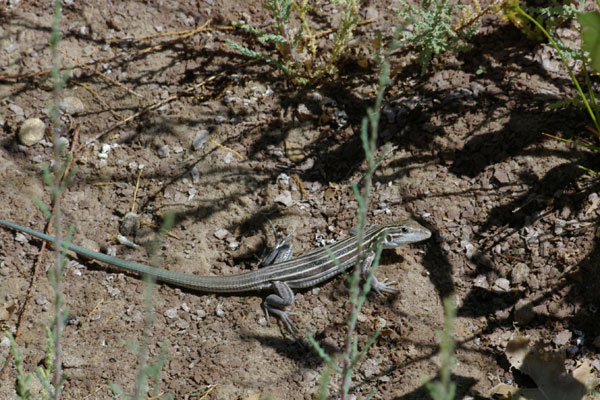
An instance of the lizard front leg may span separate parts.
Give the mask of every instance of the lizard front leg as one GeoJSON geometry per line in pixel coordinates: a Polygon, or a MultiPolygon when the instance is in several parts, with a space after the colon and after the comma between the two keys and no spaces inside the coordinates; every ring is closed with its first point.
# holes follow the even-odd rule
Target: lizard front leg
{"type": "MultiPolygon", "coordinates": [[[[371,287],[378,295],[382,296],[386,293],[394,293],[398,290],[390,285],[396,284],[396,281],[390,281],[387,279],[385,279],[381,282],[377,280],[376,276],[373,273],[371,283],[371,287]]],[[[371,267],[376,255],[375,251],[369,251],[364,259],[360,265],[361,276],[366,280],[371,272],[371,267]]]]}

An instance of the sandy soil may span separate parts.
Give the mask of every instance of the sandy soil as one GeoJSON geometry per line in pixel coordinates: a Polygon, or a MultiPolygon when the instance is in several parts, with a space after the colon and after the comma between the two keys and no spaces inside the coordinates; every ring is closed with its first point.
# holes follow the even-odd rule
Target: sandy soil
{"type": "MultiPolygon", "coordinates": [[[[380,326],[384,331],[356,370],[354,394],[363,399],[374,387],[377,399],[415,399],[427,397],[422,378],[436,375],[439,361],[435,332],[443,323],[442,299],[454,291],[458,300],[456,364],[453,377],[458,385],[458,397],[487,398],[492,387],[501,382],[533,387],[529,377],[510,369],[503,350],[516,329],[551,347],[573,347],[565,364],[570,369],[585,359],[597,369],[599,336],[596,225],[598,214],[598,182],[576,165],[598,167],[596,154],[544,137],[545,133],[588,139],[586,115],[576,109],[548,110],[553,101],[575,95],[567,75],[543,45],[527,41],[518,29],[487,16],[471,51],[441,60],[422,78],[416,65],[398,68],[385,100],[379,143],[393,146],[376,174],[369,219],[383,223],[407,215],[427,225],[435,236],[427,242],[384,252],[378,276],[398,281],[398,295],[369,298],[359,318],[358,333],[362,343],[380,326]],[[526,315],[514,314],[520,300],[531,302],[533,309],[526,315]]],[[[138,96],[67,59],[75,68],[63,92],[71,107],[65,137],[85,144],[123,119],[197,85],[191,92],[117,127],[75,153],[75,175],[61,202],[65,221],[74,226],[73,241],[112,251],[119,257],[149,263],[148,252],[119,245],[114,239],[122,219],[131,209],[138,175],[141,171],[135,209],[143,221],[158,224],[167,212],[176,211],[175,225],[158,252],[164,267],[191,274],[227,275],[257,267],[262,250],[274,244],[267,215],[284,235],[292,231],[296,255],[343,237],[354,227],[357,205],[350,188],[366,171],[358,134],[366,107],[372,104],[377,72],[348,60],[336,81],[297,89],[273,68],[248,62],[224,42],[227,37],[243,42],[248,37],[218,28],[144,51],[173,38],[112,42],[106,40],[193,29],[213,18],[214,26],[242,19],[260,27],[269,24],[268,16],[255,2],[205,1],[190,5],[186,2],[74,2],[64,8],[61,49],[135,92],[138,96]]],[[[324,364],[316,353],[299,345],[277,323],[266,324],[261,305],[264,293],[228,296],[192,292],[158,284],[152,297],[156,318],[149,332],[151,360],[156,358],[164,341],[169,358],[161,373],[160,389],[179,398],[195,398],[216,384],[208,399],[232,399],[268,394],[278,399],[310,399],[316,392],[324,364]]],[[[24,119],[38,117],[47,123],[52,84],[47,73],[14,77],[50,68],[48,38],[52,12],[41,2],[22,2],[0,11],[0,217],[42,230],[46,221],[32,199],[51,200],[39,171],[53,156],[48,137],[30,148],[19,144],[16,133],[24,119]]],[[[132,390],[139,358],[130,345],[139,341],[144,329],[143,281],[82,259],[70,264],[64,276],[64,300],[70,316],[64,334],[65,398],[112,399],[111,381],[132,390]]],[[[341,351],[349,307],[345,280],[340,276],[316,288],[297,293],[293,319],[302,331],[310,331],[331,355],[341,351]]],[[[14,331],[30,284],[41,242],[0,229],[0,327],[14,331]]],[[[46,273],[53,256],[45,251],[18,340],[30,371],[44,359],[45,328],[52,315],[53,294],[46,273]]],[[[364,15],[378,20],[359,29],[356,37],[370,38],[377,30],[387,35],[396,21],[388,3],[371,2],[364,15]]],[[[0,399],[14,396],[15,364],[10,363],[0,379],[0,399]]],[[[7,341],[0,342],[0,361],[8,356],[7,341]]],[[[331,6],[323,6],[314,15],[331,15],[331,6]]],[[[325,18],[319,18],[320,30],[331,27],[325,18]]]]}

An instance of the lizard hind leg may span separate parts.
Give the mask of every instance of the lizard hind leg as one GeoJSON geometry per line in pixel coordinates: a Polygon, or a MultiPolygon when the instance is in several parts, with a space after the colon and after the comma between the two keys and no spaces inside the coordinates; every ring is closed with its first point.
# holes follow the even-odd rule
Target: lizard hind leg
{"type": "Polygon", "coordinates": [[[286,261],[292,257],[293,253],[293,244],[287,242],[295,231],[293,231],[287,235],[283,240],[279,241],[276,228],[271,221],[267,218],[268,221],[272,227],[275,241],[275,247],[271,249],[262,257],[261,264],[264,266],[266,266],[286,261]]]}
{"type": "Polygon", "coordinates": [[[276,293],[275,294],[271,294],[265,298],[263,305],[265,311],[267,322],[269,322],[269,317],[270,313],[276,315],[283,322],[290,333],[297,339],[296,335],[299,331],[295,325],[289,317],[289,315],[293,315],[294,313],[283,310],[283,308],[293,304],[295,298],[292,290],[284,281],[273,281],[272,286],[276,293]]]}

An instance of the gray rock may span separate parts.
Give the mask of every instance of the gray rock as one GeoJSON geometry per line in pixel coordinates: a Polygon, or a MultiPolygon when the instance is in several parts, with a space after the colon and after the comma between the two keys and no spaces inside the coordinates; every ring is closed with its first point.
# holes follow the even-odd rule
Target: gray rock
{"type": "Polygon", "coordinates": [[[199,131],[198,131],[193,141],[192,146],[194,150],[197,150],[201,148],[208,139],[209,137],[209,132],[206,130],[201,130],[199,131]]]}
{"type": "Polygon", "coordinates": [[[67,114],[72,115],[80,113],[84,111],[85,107],[82,101],[78,98],[73,96],[69,96],[64,98],[61,102],[61,109],[67,114]]]}
{"type": "Polygon", "coordinates": [[[530,270],[526,263],[517,263],[511,272],[511,280],[513,284],[518,284],[522,283],[526,281],[529,275],[530,270]]]}

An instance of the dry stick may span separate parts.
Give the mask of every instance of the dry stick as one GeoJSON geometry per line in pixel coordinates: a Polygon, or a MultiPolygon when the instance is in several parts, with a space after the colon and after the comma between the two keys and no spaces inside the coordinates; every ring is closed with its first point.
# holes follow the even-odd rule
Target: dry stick
{"type": "Polygon", "coordinates": [[[242,155],[238,152],[232,149],[217,142],[212,138],[210,138],[209,141],[218,147],[235,155],[238,159],[242,160],[244,159],[242,155]]]}
{"type": "Polygon", "coordinates": [[[133,58],[159,49],[182,41],[195,34],[208,29],[207,26],[212,23],[212,18],[209,18],[205,24],[178,37],[169,41],[164,42],[150,47],[148,47],[130,55],[129,58],[133,58]]]}
{"type": "MultiPolygon", "coordinates": [[[[14,336],[15,342],[19,338],[23,324],[28,305],[33,293],[33,291],[37,286],[37,280],[39,268],[42,262],[42,258],[48,242],[43,241],[37,256],[32,275],[25,299],[20,309],[16,326],[16,330],[14,336]]],[[[61,186],[71,170],[74,159],[73,154],[78,151],[78,147],[76,147],[76,143],[78,140],[79,130],[79,126],[77,126],[74,131],[70,152],[71,156],[70,160],[61,178],[61,186]]],[[[0,371],[0,381],[2,381],[4,373],[13,356],[12,352],[9,353],[0,371]]],[[[53,207],[50,219],[48,221],[44,230],[45,233],[49,234],[56,211],[56,207],[53,207]]]]}
{"type": "Polygon", "coordinates": [[[164,100],[146,107],[137,113],[132,115],[110,127],[86,142],[83,147],[87,146],[93,142],[97,141],[105,135],[113,130],[125,125],[131,121],[148,112],[157,109],[170,102],[176,100],[183,95],[188,94],[194,91],[220,76],[224,75],[226,71],[224,71],[212,76],[201,82],[195,85],[164,100]]]}
{"type": "MultiPolygon", "coordinates": [[[[17,80],[26,78],[46,75],[51,73],[51,69],[46,69],[41,71],[22,74],[0,75],[0,81],[11,80],[17,80]]],[[[137,53],[131,54],[127,53],[119,54],[99,60],[93,62],[95,64],[110,63],[124,56],[131,58],[149,51],[154,48],[150,48],[150,50],[143,50],[137,53]]],[[[203,29],[206,25],[206,24],[201,27],[188,31],[182,31],[187,37],[195,33],[202,31],[227,30],[232,30],[236,28],[232,27],[222,26],[217,26],[210,28],[203,29]],[[191,34],[187,34],[191,32],[191,34]]],[[[162,46],[169,44],[174,42],[166,42],[162,46]]],[[[66,70],[66,68],[60,70],[62,71],[66,70]]],[[[83,65],[79,66],[79,67],[83,68],[83,65]]],[[[210,23],[211,19],[207,22],[210,23]]],[[[107,42],[113,41],[112,39],[107,42]]]]}
{"type": "Polygon", "coordinates": [[[71,80],[71,82],[82,87],[90,92],[94,98],[101,103],[104,107],[108,109],[111,114],[120,120],[124,120],[126,118],[125,117],[119,114],[106,102],[90,87],[87,85],[81,82],[75,80],[71,80]]]}
{"type": "MultiPolygon", "coordinates": [[[[191,30],[180,31],[159,33],[157,34],[152,34],[134,37],[110,39],[105,42],[110,43],[117,43],[125,41],[131,41],[129,42],[147,40],[161,37],[176,36],[181,36],[186,35],[193,34],[202,30],[206,26],[206,22],[203,27],[196,28],[191,30]]],[[[218,25],[205,30],[232,30],[236,29],[235,27],[218,25]]]]}
{"type": "Polygon", "coordinates": [[[308,199],[308,197],[304,187],[303,183],[300,178],[297,174],[292,174],[291,176],[296,182],[298,186],[301,193],[302,199],[304,200],[308,199]]]}
{"type": "Polygon", "coordinates": [[[75,62],[81,67],[90,71],[98,75],[109,82],[125,90],[129,93],[139,98],[143,98],[145,97],[130,89],[119,82],[109,77],[103,73],[98,70],[91,67],[87,65],[75,57],[70,55],[66,52],[59,49],[56,49],[63,55],[75,62]]]}
{"type": "MultiPolygon", "coordinates": [[[[318,33],[314,35],[314,38],[317,39],[327,35],[336,31],[335,29],[329,29],[318,33]]],[[[365,20],[358,22],[356,26],[360,26],[372,23],[376,21],[376,18],[370,18],[372,19],[365,20]]]]}
{"type": "Polygon", "coordinates": [[[142,171],[142,169],[139,169],[135,189],[133,195],[132,203],[131,207],[131,211],[132,213],[135,212],[135,206],[137,194],[139,187],[140,179],[142,171]]]}

